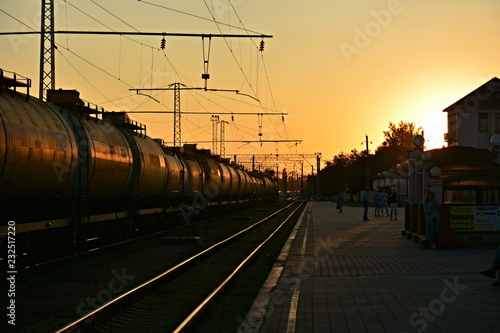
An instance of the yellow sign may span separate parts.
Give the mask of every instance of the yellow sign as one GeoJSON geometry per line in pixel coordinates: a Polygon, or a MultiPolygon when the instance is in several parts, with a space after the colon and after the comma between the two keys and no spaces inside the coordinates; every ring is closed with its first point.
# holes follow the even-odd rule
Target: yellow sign
{"type": "Polygon", "coordinates": [[[451,206],[450,209],[450,216],[451,228],[458,232],[469,232],[475,230],[474,215],[475,209],[474,211],[475,206],[451,206]]]}
{"type": "Polygon", "coordinates": [[[457,232],[486,231],[500,231],[500,206],[450,206],[450,217],[451,227],[457,232]]]}

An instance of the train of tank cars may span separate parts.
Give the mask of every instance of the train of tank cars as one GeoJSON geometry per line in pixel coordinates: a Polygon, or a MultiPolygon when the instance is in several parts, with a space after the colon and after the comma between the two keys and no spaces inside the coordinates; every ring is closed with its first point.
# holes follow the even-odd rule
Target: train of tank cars
{"type": "Polygon", "coordinates": [[[108,112],[83,102],[76,90],[49,90],[46,102],[29,95],[30,79],[0,70],[0,235],[4,242],[8,231],[15,230],[17,252],[45,253],[78,248],[83,249],[91,243],[107,244],[187,223],[200,216],[241,209],[260,202],[278,198],[278,186],[272,176],[246,171],[224,159],[213,156],[206,150],[197,150],[195,145],[185,145],[181,148],[169,148],[147,136],[145,126],[130,120],[126,112],[108,112]]]}

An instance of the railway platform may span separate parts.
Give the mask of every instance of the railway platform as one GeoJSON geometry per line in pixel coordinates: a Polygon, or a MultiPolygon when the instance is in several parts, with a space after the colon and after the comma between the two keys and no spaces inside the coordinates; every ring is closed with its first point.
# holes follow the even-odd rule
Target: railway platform
{"type": "Polygon", "coordinates": [[[247,316],[242,321],[239,332],[322,332],[500,332],[500,289],[492,286],[495,281],[478,274],[492,265],[495,249],[466,249],[428,250],[400,235],[404,225],[403,208],[399,208],[398,220],[392,220],[388,217],[374,217],[373,208],[369,210],[369,221],[362,221],[363,208],[345,206],[341,214],[333,202],[309,202],[273,269],[247,316]]]}

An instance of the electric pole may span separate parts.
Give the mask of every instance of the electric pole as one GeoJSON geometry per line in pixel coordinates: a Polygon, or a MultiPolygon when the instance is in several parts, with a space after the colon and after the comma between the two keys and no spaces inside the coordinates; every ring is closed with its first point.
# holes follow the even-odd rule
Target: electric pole
{"type": "Polygon", "coordinates": [[[369,143],[371,144],[372,142],[368,140],[368,136],[365,132],[366,153],[366,186],[370,187],[369,170],[369,143]]]}
{"type": "Polygon", "coordinates": [[[50,89],[55,90],[55,59],[54,52],[55,48],[54,31],[54,21],[53,0],[42,0],[41,5],[41,20],[40,43],[40,60],[39,99],[46,101],[46,90],[50,89]]]}
{"type": "Polygon", "coordinates": [[[212,126],[212,154],[216,155],[217,153],[217,145],[216,143],[218,142],[217,133],[217,125],[219,121],[219,116],[217,115],[213,115],[211,116],[212,126]]]}
{"type": "Polygon", "coordinates": [[[185,86],[185,85],[178,82],[169,85],[168,87],[172,87],[173,85],[174,95],[174,147],[180,147],[181,145],[181,114],[180,110],[181,106],[180,97],[180,86],[186,87],[185,86]]]}
{"type": "Polygon", "coordinates": [[[227,121],[220,121],[221,126],[220,131],[221,131],[220,136],[220,155],[223,159],[225,156],[225,124],[229,124],[228,123],[227,121]]]}

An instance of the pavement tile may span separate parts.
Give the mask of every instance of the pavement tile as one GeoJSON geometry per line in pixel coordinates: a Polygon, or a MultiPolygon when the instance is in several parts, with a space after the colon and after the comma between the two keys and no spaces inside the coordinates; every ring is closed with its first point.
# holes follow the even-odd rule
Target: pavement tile
{"type": "Polygon", "coordinates": [[[291,248],[280,279],[272,292],[281,296],[270,298],[268,309],[258,328],[254,330],[241,328],[241,332],[409,332],[500,332],[500,290],[491,286],[492,280],[485,278],[478,273],[491,265],[495,252],[491,249],[473,249],[425,250],[412,241],[400,236],[404,225],[403,209],[399,209],[399,221],[392,221],[387,217],[369,217],[371,221],[362,221],[362,208],[344,206],[343,213],[338,213],[333,202],[310,202],[291,248]],[[295,326],[288,326],[291,300],[298,278],[300,281],[299,298],[295,326]],[[305,254],[301,255],[301,247],[307,228],[307,239],[305,254]]]}

